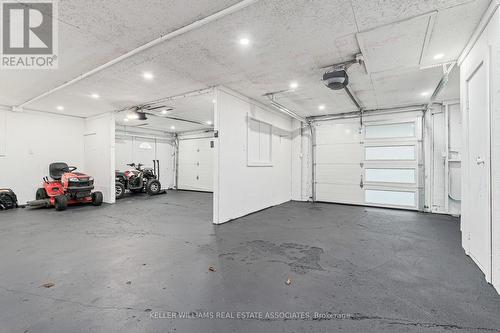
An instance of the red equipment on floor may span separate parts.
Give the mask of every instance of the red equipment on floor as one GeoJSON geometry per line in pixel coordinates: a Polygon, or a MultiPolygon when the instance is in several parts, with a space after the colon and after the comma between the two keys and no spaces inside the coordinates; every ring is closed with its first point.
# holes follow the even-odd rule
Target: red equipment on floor
{"type": "Polygon", "coordinates": [[[94,178],[81,172],[74,172],[77,168],[73,166],[69,166],[65,163],[59,162],[50,164],[49,169],[50,181],[48,177],[44,177],[43,188],[39,188],[36,193],[36,200],[28,202],[28,205],[32,207],[45,207],[54,206],[59,211],[65,210],[68,205],[86,203],[91,203],[96,206],[101,206],[103,199],[102,193],[98,191],[92,192],[94,188],[94,178]]]}

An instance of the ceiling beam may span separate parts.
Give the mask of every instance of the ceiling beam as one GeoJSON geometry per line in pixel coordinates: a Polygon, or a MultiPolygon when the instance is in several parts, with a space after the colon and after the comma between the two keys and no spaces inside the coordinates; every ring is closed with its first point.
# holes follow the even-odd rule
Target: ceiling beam
{"type": "MultiPolygon", "coordinates": [[[[155,107],[160,104],[163,103],[191,97],[195,97],[207,94],[214,93],[214,88],[212,87],[213,88],[209,88],[192,91],[176,95],[158,99],[151,101],[145,102],[139,105],[138,107],[155,107]]],[[[134,106],[122,109],[123,110],[129,109],[133,107],[134,106]]]]}
{"type": "Polygon", "coordinates": [[[275,101],[274,95],[267,95],[267,96],[270,100],[270,104],[273,108],[274,109],[291,117],[303,123],[307,123],[307,119],[288,109],[288,108],[281,104],[275,101]]]}
{"type": "Polygon", "coordinates": [[[423,111],[427,108],[425,104],[414,104],[416,105],[399,106],[395,107],[391,107],[376,109],[369,109],[361,111],[357,110],[357,111],[346,112],[334,114],[331,114],[307,117],[308,122],[325,121],[339,119],[352,118],[356,118],[362,116],[378,115],[408,112],[423,111]]]}

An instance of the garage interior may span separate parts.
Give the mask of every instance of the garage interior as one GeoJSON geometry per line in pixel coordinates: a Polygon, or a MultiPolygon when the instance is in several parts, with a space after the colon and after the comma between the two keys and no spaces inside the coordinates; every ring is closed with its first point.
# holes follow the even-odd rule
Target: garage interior
{"type": "MultiPolygon", "coordinates": [[[[20,207],[0,211],[0,321],[4,332],[156,332],[316,332],[340,330],[350,332],[500,332],[500,173],[500,86],[500,0],[383,1],[345,0],[283,0],[149,1],[147,5],[129,1],[85,2],[70,0],[58,2],[58,69],[0,69],[0,187],[14,190],[20,207]],[[103,205],[97,205],[94,196],[83,204],[60,206],[61,199],[40,197],[38,191],[59,180],[49,164],[61,161],[83,173],[73,177],[93,177],[93,191],[102,193],[103,205]],[[117,183],[122,171],[125,178],[122,189],[117,183]],[[41,200],[51,207],[32,207],[41,200]]],[[[70,169],[61,168],[61,184],[70,169]]]]}
{"type": "Polygon", "coordinates": [[[117,113],[115,129],[115,162],[116,170],[123,170],[130,169],[130,163],[141,164],[147,168],[154,168],[157,162],[159,171],[159,179],[165,189],[169,189],[213,192],[214,137],[213,122],[215,97],[212,89],[205,90],[164,98],[129,108],[117,113]]]}

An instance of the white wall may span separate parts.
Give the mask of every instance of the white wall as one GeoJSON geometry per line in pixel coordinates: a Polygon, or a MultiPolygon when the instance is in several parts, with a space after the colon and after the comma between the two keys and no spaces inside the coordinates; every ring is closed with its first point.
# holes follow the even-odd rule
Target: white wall
{"type": "Polygon", "coordinates": [[[5,155],[6,143],[6,111],[0,111],[0,156],[4,156],[5,155]]]}
{"type": "Polygon", "coordinates": [[[85,124],[85,120],[80,118],[53,115],[46,113],[0,111],[0,137],[4,139],[5,147],[5,155],[0,157],[0,187],[12,188],[16,192],[20,203],[35,199],[35,190],[42,186],[42,178],[48,175],[48,165],[53,162],[64,162],[77,167],[82,171],[86,171],[84,163],[84,141],[83,136],[85,124]],[[3,127],[1,119],[5,120],[3,127]]]}
{"type": "Polygon", "coordinates": [[[215,143],[214,212],[213,222],[219,224],[271,206],[280,204],[292,200],[292,148],[291,144],[292,136],[292,118],[274,112],[256,104],[247,98],[224,88],[218,88],[216,92],[215,123],[215,130],[219,133],[215,143]],[[272,125],[272,161],[270,166],[248,166],[247,159],[247,142],[248,116],[272,125]]]}
{"type": "Polygon", "coordinates": [[[115,203],[115,117],[113,113],[107,113],[105,114],[85,119],[84,144],[84,151],[85,171],[94,177],[95,181],[94,186],[96,191],[102,191],[105,203],[115,203]]]}
{"type": "Polygon", "coordinates": [[[492,271],[492,283],[500,294],[500,37],[500,14],[499,9],[497,9],[494,22],[495,26],[492,30],[494,31],[492,37],[496,43],[491,52],[493,58],[491,64],[492,75],[490,76],[491,80],[492,123],[492,142],[491,146],[492,158],[492,241],[493,247],[492,256],[493,260],[492,271]]]}
{"type": "MultiPolygon", "coordinates": [[[[471,183],[477,181],[469,177],[468,162],[468,143],[472,141],[475,133],[468,133],[466,80],[470,77],[479,64],[483,63],[487,70],[488,76],[488,87],[491,134],[491,173],[491,239],[492,243],[491,264],[491,274],[485,272],[487,281],[491,282],[496,289],[500,292],[500,37],[500,15],[498,7],[499,1],[494,0],[491,5],[495,9],[484,30],[480,30],[480,35],[473,47],[460,65],[461,77],[461,99],[464,131],[462,173],[462,186],[463,190],[462,201],[462,218],[461,222],[462,236],[462,244],[467,253],[470,246],[468,236],[469,231],[476,222],[473,212],[473,199],[467,190],[471,183]]],[[[485,16],[484,21],[489,17],[485,16]]]]}

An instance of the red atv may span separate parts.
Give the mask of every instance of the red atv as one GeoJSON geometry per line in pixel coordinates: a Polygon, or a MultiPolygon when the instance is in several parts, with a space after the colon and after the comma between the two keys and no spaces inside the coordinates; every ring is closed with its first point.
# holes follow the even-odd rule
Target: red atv
{"type": "Polygon", "coordinates": [[[31,206],[55,206],[56,210],[61,211],[66,209],[68,204],[91,203],[96,206],[100,206],[103,200],[103,196],[101,192],[91,192],[94,188],[94,181],[93,177],[87,175],[79,172],[74,172],[77,168],[73,166],[69,166],[65,163],[52,163],[49,167],[49,173],[52,180],[51,182],[48,177],[44,177],[44,181],[43,188],[39,188],[36,193],[36,200],[28,203],[31,206]]]}

